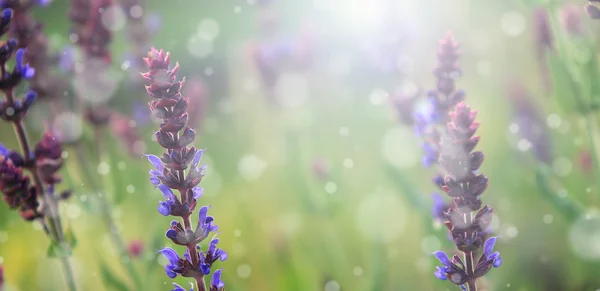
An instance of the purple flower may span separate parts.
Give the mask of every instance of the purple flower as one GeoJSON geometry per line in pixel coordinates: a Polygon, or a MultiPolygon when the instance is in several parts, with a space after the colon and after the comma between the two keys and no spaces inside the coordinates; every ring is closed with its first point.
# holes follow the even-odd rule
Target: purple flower
{"type": "MultiPolygon", "coordinates": [[[[173,283],[173,284],[175,288],[176,289],[170,290],[173,291],[189,291],[187,290],[181,286],[175,283],[173,283]]],[[[190,291],[194,291],[193,287],[188,290],[190,291]]]]}
{"type": "Polygon", "coordinates": [[[211,287],[210,291],[222,291],[224,288],[224,283],[221,279],[222,274],[222,270],[218,269],[213,274],[211,281],[211,287]]]}
{"type": "MultiPolygon", "coordinates": [[[[149,71],[141,75],[146,83],[146,90],[151,99],[150,108],[154,116],[162,120],[159,129],[155,134],[158,144],[165,149],[161,157],[149,154],[145,156],[155,168],[149,171],[151,183],[163,193],[166,201],[161,201],[158,210],[164,216],[170,215],[180,217],[183,223],[173,220],[164,235],[174,243],[186,247],[183,260],[172,248],[166,248],[160,251],[170,262],[165,267],[165,272],[169,277],[173,278],[179,275],[198,279],[210,273],[210,269],[215,261],[219,260],[224,261],[227,257],[227,253],[215,247],[219,239],[213,239],[209,244],[207,253],[199,252],[200,243],[208,237],[210,233],[218,231],[218,226],[214,224],[214,218],[208,215],[208,206],[202,206],[198,211],[198,222],[194,229],[190,218],[197,205],[197,200],[203,196],[203,188],[198,186],[205,174],[206,166],[200,163],[204,150],[194,148],[190,145],[195,139],[195,130],[188,125],[188,99],[182,95],[181,90],[185,80],[177,81],[178,64],[170,68],[170,54],[160,50],[152,49],[144,62],[149,71]],[[175,189],[180,195],[174,194],[175,189]]],[[[176,290],[184,290],[180,286],[176,285],[176,290]]],[[[206,286],[201,286],[200,289],[205,290],[206,286]]]]}
{"type": "Polygon", "coordinates": [[[219,241],[219,238],[213,238],[210,243],[207,253],[201,253],[200,257],[201,261],[200,267],[202,272],[206,275],[210,274],[211,268],[214,262],[218,260],[224,261],[228,258],[228,254],[224,251],[216,247],[219,241]]]}
{"type": "Polygon", "coordinates": [[[29,177],[25,176],[22,167],[15,164],[12,157],[18,157],[17,159],[22,161],[22,158],[15,152],[10,151],[0,144],[0,190],[3,199],[11,209],[18,209],[20,214],[25,220],[30,221],[43,216],[38,210],[39,205],[38,200],[37,190],[30,182],[29,177]]]}
{"type": "Polygon", "coordinates": [[[497,239],[497,237],[491,237],[486,240],[486,241],[484,245],[484,254],[486,259],[484,260],[487,262],[491,262],[493,266],[497,268],[498,267],[502,264],[502,260],[500,256],[499,252],[493,252],[494,247],[497,239]]]}
{"type": "Polygon", "coordinates": [[[162,215],[167,216],[171,214],[171,210],[172,206],[176,201],[177,199],[170,188],[163,184],[162,184],[158,186],[159,189],[163,194],[165,198],[165,201],[160,201],[159,204],[158,210],[162,215]]]}
{"type": "Polygon", "coordinates": [[[21,76],[25,79],[30,79],[34,76],[35,72],[35,70],[27,64],[24,62],[23,58],[25,51],[25,49],[18,49],[16,53],[16,59],[14,71],[21,74],[21,76]]]}

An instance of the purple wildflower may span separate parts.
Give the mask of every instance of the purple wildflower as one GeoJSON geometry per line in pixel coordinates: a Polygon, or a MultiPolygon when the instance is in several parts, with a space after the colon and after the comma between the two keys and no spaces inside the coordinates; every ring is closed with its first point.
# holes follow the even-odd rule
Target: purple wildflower
{"type": "Polygon", "coordinates": [[[145,243],[141,240],[133,240],[131,241],[130,241],[127,247],[127,251],[130,257],[135,258],[139,258],[143,254],[145,247],[145,243]]]}
{"type": "Polygon", "coordinates": [[[551,140],[545,122],[532,98],[521,83],[517,82],[513,82],[509,87],[508,97],[512,105],[513,113],[513,122],[518,125],[519,137],[531,143],[534,154],[537,160],[543,163],[550,164],[553,158],[552,155],[551,140]]]}
{"type": "Polygon", "coordinates": [[[480,139],[474,135],[480,124],[474,121],[477,113],[463,103],[459,103],[451,114],[451,120],[448,124],[446,135],[442,138],[441,145],[440,164],[447,171],[441,187],[452,199],[453,203],[452,208],[445,213],[445,225],[450,231],[453,240],[457,248],[465,254],[466,267],[457,255],[450,261],[446,255],[441,252],[436,252],[435,255],[444,266],[438,268],[434,275],[442,280],[449,279],[453,284],[460,285],[467,284],[470,290],[474,290],[476,279],[485,275],[492,266],[497,267],[502,263],[498,253],[491,253],[496,240],[496,237],[488,238],[484,245],[484,239],[494,211],[487,205],[482,208],[480,197],[487,187],[488,178],[478,172],[484,158],[484,154],[478,151],[472,152],[480,139]],[[484,251],[478,262],[474,267],[473,254],[483,247],[484,251]],[[471,215],[473,211],[477,211],[476,216],[471,215]]]}
{"type": "Polygon", "coordinates": [[[456,104],[464,99],[464,92],[461,90],[456,90],[455,82],[461,73],[458,63],[459,55],[458,44],[451,33],[449,33],[440,41],[437,56],[438,62],[438,66],[434,71],[437,81],[436,88],[427,93],[427,101],[425,106],[418,108],[415,113],[414,119],[416,132],[424,139],[423,147],[425,153],[423,158],[423,162],[426,167],[430,167],[437,162],[439,151],[439,144],[440,138],[439,127],[448,121],[448,113],[456,104]]]}
{"type": "Polygon", "coordinates": [[[188,124],[188,100],[180,92],[186,79],[178,81],[176,76],[179,66],[170,67],[170,54],[153,48],[144,60],[149,71],[141,75],[147,83],[146,88],[148,95],[153,98],[150,104],[150,109],[156,117],[162,119],[159,130],[155,134],[157,142],[165,149],[163,156],[145,155],[154,167],[150,172],[150,182],[161,191],[165,199],[159,202],[158,211],[163,215],[181,217],[183,224],[173,220],[165,235],[175,244],[185,246],[187,250],[182,259],[172,248],[166,248],[160,251],[170,263],[165,266],[165,273],[172,278],[178,275],[196,278],[199,290],[206,290],[203,276],[208,275],[214,262],[218,260],[224,261],[227,257],[227,253],[215,247],[220,240],[213,238],[210,243],[206,252],[198,251],[201,243],[212,233],[216,232],[218,228],[214,223],[214,218],[208,215],[208,206],[201,206],[198,212],[198,222],[194,229],[190,218],[197,205],[197,200],[203,195],[203,189],[198,186],[204,176],[206,167],[199,164],[204,150],[197,149],[189,145],[195,140],[195,132],[188,124]],[[174,190],[178,191],[179,195],[174,194],[174,190]]]}
{"type": "Polygon", "coordinates": [[[596,5],[600,3],[600,1],[596,0],[589,0],[589,4],[585,7],[586,11],[591,18],[594,19],[600,19],[600,7],[599,9],[596,5]]]}
{"type": "Polygon", "coordinates": [[[565,4],[561,9],[560,19],[563,27],[568,34],[572,36],[580,36],[583,34],[582,19],[582,15],[583,11],[581,9],[579,5],[569,4],[565,4]]]}
{"type": "Polygon", "coordinates": [[[552,83],[549,70],[547,66],[546,57],[549,52],[553,50],[553,37],[549,20],[548,10],[543,7],[538,7],[534,13],[534,43],[536,50],[536,54],[540,68],[540,73],[543,80],[544,89],[548,94],[552,89],[552,83]]]}
{"type": "Polygon", "coordinates": [[[224,289],[224,282],[221,280],[222,272],[220,269],[215,271],[212,277],[211,283],[211,287],[210,291],[223,291],[224,289]]]}
{"type": "Polygon", "coordinates": [[[18,153],[7,150],[4,146],[0,144],[0,190],[3,199],[11,209],[18,209],[20,214],[25,220],[29,221],[43,216],[37,210],[39,205],[36,188],[30,182],[29,178],[23,174],[22,162],[23,160],[18,153]],[[10,158],[15,156],[18,158],[10,158]]]}
{"type": "Polygon", "coordinates": [[[53,185],[60,182],[61,180],[57,173],[61,168],[63,164],[62,155],[62,148],[60,142],[54,135],[47,131],[43,136],[41,141],[36,145],[35,149],[36,165],[42,180],[49,185],[53,185]]]}
{"type": "Polygon", "coordinates": [[[56,99],[62,96],[66,85],[64,81],[51,73],[54,60],[50,53],[49,42],[43,31],[43,27],[40,23],[36,22],[32,15],[32,9],[36,3],[33,1],[28,1],[8,0],[1,3],[2,8],[11,8],[14,12],[13,19],[9,33],[9,36],[17,40],[19,48],[27,48],[23,58],[35,69],[36,74],[31,79],[31,88],[35,91],[41,99],[56,99]]]}

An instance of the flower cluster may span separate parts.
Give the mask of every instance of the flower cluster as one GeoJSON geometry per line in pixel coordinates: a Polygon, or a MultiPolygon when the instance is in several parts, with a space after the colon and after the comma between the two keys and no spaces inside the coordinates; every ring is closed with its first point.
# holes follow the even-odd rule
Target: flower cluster
{"type": "Polygon", "coordinates": [[[23,159],[18,153],[7,150],[4,146],[0,145],[0,190],[3,196],[3,199],[11,209],[18,209],[20,214],[25,220],[30,221],[43,216],[38,211],[39,205],[37,191],[36,187],[32,185],[28,176],[24,175],[23,170],[23,159]]]}
{"type": "Polygon", "coordinates": [[[61,97],[66,86],[61,78],[51,74],[52,67],[56,60],[50,53],[49,46],[49,42],[43,31],[43,26],[34,19],[31,12],[32,8],[37,4],[43,5],[48,3],[41,1],[29,1],[7,0],[0,3],[3,9],[9,8],[13,10],[14,14],[9,34],[13,38],[17,40],[19,48],[27,48],[24,57],[27,62],[35,69],[36,73],[30,81],[31,88],[36,91],[40,99],[55,99],[61,97]]]}
{"type": "MultiPolygon", "coordinates": [[[[203,279],[205,275],[210,274],[213,263],[219,260],[223,261],[227,259],[227,253],[217,247],[219,239],[213,237],[205,251],[198,245],[212,234],[218,230],[213,217],[208,215],[208,206],[199,207],[197,226],[193,227],[190,218],[197,206],[197,200],[203,195],[203,189],[198,186],[204,176],[206,167],[199,164],[204,151],[189,145],[195,140],[195,131],[187,125],[188,119],[188,99],[183,96],[180,91],[184,84],[185,80],[177,81],[178,64],[170,68],[170,54],[160,50],[152,49],[144,60],[149,71],[141,75],[147,83],[146,91],[152,99],[149,104],[151,110],[154,115],[162,120],[159,130],[155,134],[157,142],[166,150],[162,156],[146,155],[154,167],[150,172],[150,182],[160,190],[165,197],[165,201],[159,202],[158,210],[162,215],[180,217],[182,222],[172,221],[166,235],[174,244],[187,247],[187,252],[181,257],[173,248],[164,248],[160,252],[170,262],[165,267],[165,272],[169,277],[174,278],[179,275],[196,279],[199,290],[206,290],[203,279]],[[175,189],[180,195],[174,194],[175,189]]],[[[215,271],[213,278],[213,290],[223,290],[223,285],[220,281],[220,271],[215,271]]]]}
{"type": "Polygon", "coordinates": [[[448,32],[447,36],[440,41],[437,57],[438,61],[438,66],[434,71],[437,81],[435,90],[430,90],[427,94],[427,100],[426,105],[418,109],[414,116],[415,120],[415,127],[417,132],[424,140],[423,147],[425,151],[423,162],[425,166],[429,167],[438,162],[440,134],[439,127],[448,121],[448,113],[456,104],[464,99],[464,91],[456,89],[455,81],[461,74],[458,64],[459,55],[458,44],[454,39],[452,34],[448,32]]]}
{"type": "Polygon", "coordinates": [[[459,103],[450,115],[450,121],[447,125],[447,130],[441,140],[439,163],[446,171],[444,178],[438,181],[439,185],[452,200],[452,206],[444,213],[445,219],[444,224],[449,230],[456,247],[465,254],[465,262],[455,255],[451,261],[444,252],[436,252],[435,255],[443,265],[435,273],[436,277],[442,280],[448,279],[457,286],[467,284],[470,290],[474,290],[476,279],[485,275],[492,266],[499,267],[501,262],[498,252],[491,253],[497,238],[491,237],[484,241],[489,226],[491,222],[493,211],[488,205],[482,207],[480,196],[486,190],[489,179],[478,171],[484,159],[484,154],[479,151],[473,151],[480,138],[474,135],[480,124],[475,122],[476,112],[463,103],[459,103]],[[477,264],[473,265],[473,252],[480,250],[482,245],[484,250],[477,264]],[[475,217],[471,214],[476,211],[475,217]]]}
{"type": "MultiPolygon", "coordinates": [[[[8,39],[0,48],[0,66],[6,69],[8,60],[15,54],[15,65],[11,71],[3,70],[0,79],[0,88],[6,97],[0,101],[0,119],[13,123],[23,151],[22,155],[14,151],[9,150],[0,144],[0,187],[4,201],[8,203],[10,208],[19,209],[19,213],[24,219],[29,220],[43,217],[46,209],[40,206],[37,196],[43,196],[46,185],[48,194],[54,195],[54,185],[61,181],[57,173],[62,165],[62,149],[57,140],[49,133],[44,134],[43,138],[35,147],[33,153],[30,149],[25,130],[21,122],[36,97],[35,91],[28,91],[23,98],[19,99],[14,95],[15,88],[25,79],[31,79],[34,75],[35,70],[25,63],[24,56],[26,52],[26,48],[18,48],[18,41],[14,39],[8,39]],[[31,170],[32,181],[22,173],[24,169],[31,170]]],[[[12,18],[14,14],[12,9],[3,9],[0,19],[0,33],[4,34],[9,31],[12,18]]],[[[53,199],[68,198],[69,194],[65,192],[56,197],[52,196],[53,199]]],[[[55,203],[55,201],[45,201],[49,203],[55,203]]]]}
{"type": "Polygon", "coordinates": [[[586,7],[586,11],[591,18],[596,19],[600,19],[600,8],[598,8],[597,4],[600,4],[600,0],[589,0],[589,4],[586,7]]]}

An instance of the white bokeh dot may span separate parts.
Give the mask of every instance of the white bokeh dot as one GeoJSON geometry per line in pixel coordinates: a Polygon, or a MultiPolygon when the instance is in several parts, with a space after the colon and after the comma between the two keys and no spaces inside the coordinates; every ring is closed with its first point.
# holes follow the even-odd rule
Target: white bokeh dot
{"type": "Polygon", "coordinates": [[[565,157],[558,157],[553,161],[552,166],[554,173],[559,176],[563,177],[567,176],[572,172],[573,166],[572,162],[567,158],[565,157]]]}
{"type": "Polygon", "coordinates": [[[97,167],[97,172],[101,175],[106,175],[108,174],[110,170],[110,166],[105,162],[100,162],[97,167]]]}
{"type": "Polygon", "coordinates": [[[371,240],[375,241],[390,242],[399,237],[404,232],[406,220],[406,215],[404,206],[397,196],[390,192],[384,191],[376,191],[374,193],[364,196],[360,202],[357,211],[356,220],[357,226],[362,235],[371,240]],[[395,223],[388,223],[391,221],[395,223]]]}
{"type": "Polygon", "coordinates": [[[238,171],[241,176],[245,180],[249,181],[258,179],[262,175],[263,171],[267,168],[268,164],[263,160],[259,157],[253,154],[247,154],[240,159],[238,163],[238,171]]]}
{"type": "Polygon", "coordinates": [[[219,35],[220,31],[220,26],[218,22],[214,19],[212,18],[206,18],[202,20],[201,20],[197,27],[196,35],[201,38],[207,40],[212,41],[219,35]]]}
{"type": "Polygon", "coordinates": [[[350,158],[345,158],[343,162],[343,166],[347,168],[353,168],[354,164],[354,161],[350,158]]]}
{"type": "Polygon", "coordinates": [[[510,11],[512,12],[507,12],[502,15],[501,20],[501,29],[509,36],[515,37],[518,36],[524,32],[526,25],[526,20],[524,16],[519,12],[515,11],[510,11]]]}
{"type": "Polygon", "coordinates": [[[417,141],[414,137],[414,133],[408,127],[397,127],[388,130],[383,137],[381,147],[382,154],[385,160],[394,166],[400,169],[406,169],[415,166],[419,161],[422,152],[417,141]]]}
{"type": "Polygon", "coordinates": [[[551,224],[553,221],[553,215],[551,214],[545,214],[543,217],[543,222],[546,224],[551,224]]]}
{"type": "Polygon", "coordinates": [[[329,194],[333,194],[337,192],[338,187],[336,183],[330,181],[325,184],[325,191],[329,194]]]}
{"type": "Polygon", "coordinates": [[[359,266],[355,266],[353,269],[353,274],[356,276],[361,276],[363,273],[363,269],[359,266]]]}
{"type": "Polygon", "coordinates": [[[242,264],[237,267],[237,273],[240,278],[248,278],[251,274],[251,267],[247,264],[242,264]]]}
{"type": "Polygon", "coordinates": [[[101,15],[101,22],[105,28],[111,31],[116,31],[120,30],[124,28],[126,23],[126,17],[125,13],[121,7],[115,4],[116,5],[111,5],[104,10],[101,15]]]}
{"type": "Polygon", "coordinates": [[[562,121],[561,117],[559,115],[555,114],[552,114],[547,117],[547,125],[551,128],[556,129],[561,126],[562,121]]]}
{"type": "Polygon", "coordinates": [[[595,209],[583,215],[572,224],[569,231],[569,240],[572,251],[581,258],[587,260],[600,260],[600,215],[595,209]]]}
{"type": "Polygon", "coordinates": [[[331,281],[326,282],[324,288],[325,291],[339,291],[341,290],[341,286],[340,285],[337,281],[333,280],[329,280],[331,281]]]}

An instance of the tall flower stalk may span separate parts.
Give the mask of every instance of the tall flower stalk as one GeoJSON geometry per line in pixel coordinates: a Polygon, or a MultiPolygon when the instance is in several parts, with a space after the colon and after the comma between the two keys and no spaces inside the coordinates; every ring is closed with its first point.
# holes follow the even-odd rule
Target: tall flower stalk
{"type": "Polygon", "coordinates": [[[455,91],[455,79],[458,74],[458,46],[450,36],[442,40],[438,54],[439,66],[435,71],[437,79],[437,88],[429,94],[433,105],[429,113],[429,118],[424,121],[446,124],[446,128],[426,127],[425,133],[435,138],[429,140],[431,145],[428,149],[425,162],[438,163],[445,172],[443,176],[438,176],[433,180],[452,200],[451,204],[440,208],[443,202],[436,203],[438,209],[433,214],[444,221],[458,250],[463,253],[462,258],[456,254],[450,259],[446,253],[438,251],[433,254],[443,265],[438,267],[434,275],[441,280],[448,280],[466,290],[477,291],[476,280],[484,275],[493,267],[499,267],[502,262],[498,252],[493,252],[497,237],[491,237],[484,241],[494,211],[488,206],[483,207],[479,197],[487,188],[488,178],[478,172],[485,155],[479,151],[472,152],[480,139],[474,135],[480,124],[475,122],[476,112],[460,101],[464,98],[464,91],[455,91]],[[475,262],[475,255],[481,253],[479,259],[475,262]],[[448,112],[453,106],[455,111],[448,112]]]}
{"type": "MultiPolygon", "coordinates": [[[[57,173],[62,166],[62,151],[60,144],[52,134],[46,133],[43,138],[34,148],[30,142],[23,120],[36,97],[36,92],[28,91],[23,98],[16,97],[15,88],[21,84],[24,79],[32,79],[34,75],[34,69],[24,62],[26,48],[19,48],[18,39],[9,39],[0,48],[0,89],[5,96],[0,103],[0,118],[8,122],[12,123],[16,136],[21,148],[22,154],[10,150],[0,145],[0,188],[4,200],[13,209],[18,208],[21,216],[28,221],[38,219],[51,240],[51,244],[49,253],[58,256],[62,261],[67,284],[69,290],[77,290],[72,268],[69,259],[71,248],[68,236],[63,229],[58,209],[58,202],[69,197],[68,191],[55,196],[54,186],[61,181],[57,173]],[[15,64],[11,71],[8,70],[7,63],[15,53],[15,64]],[[31,175],[25,176],[23,170],[28,170],[31,175]]],[[[0,35],[4,35],[9,30],[13,16],[13,9],[4,9],[0,17],[0,35]]]]}
{"type": "MultiPolygon", "coordinates": [[[[191,217],[197,205],[197,200],[203,195],[203,189],[198,186],[205,174],[206,166],[199,166],[203,151],[189,145],[195,140],[195,130],[187,125],[188,117],[187,109],[188,99],[183,96],[180,91],[184,84],[185,78],[178,82],[177,78],[178,64],[170,68],[170,54],[153,48],[144,60],[149,71],[141,75],[147,83],[146,91],[152,99],[149,104],[150,109],[154,115],[162,120],[159,130],[155,134],[156,140],[165,150],[161,157],[153,155],[145,155],[155,168],[150,171],[150,182],[160,190],[166,199],[159,202],[158,211],[165,216],[179,217],[180,221],[172,220],[166,235],[173,243],[187,248],[183,258],[172,248],[165,248],[159,251],[169,262],[165,267],[165,272],[171,279],[179,275],[195,279],[199,291],[222,291],[224,284],[220,281],[221,270],[214,271],[212,285],[207,289],[204,277],[211,273],[212,264],[218,260],[225,261],[228,253],[216,247],[220,240],[212,235],[207,248],[202,250],[200,243],[208,238],[210,234],[218,230],[213,218],[208,215],[208,206],[199,207],[197,226],[193,226],[191,217]]],[[[176,285],[176,290],[185,290],[180,286],[176,285]]]]}

